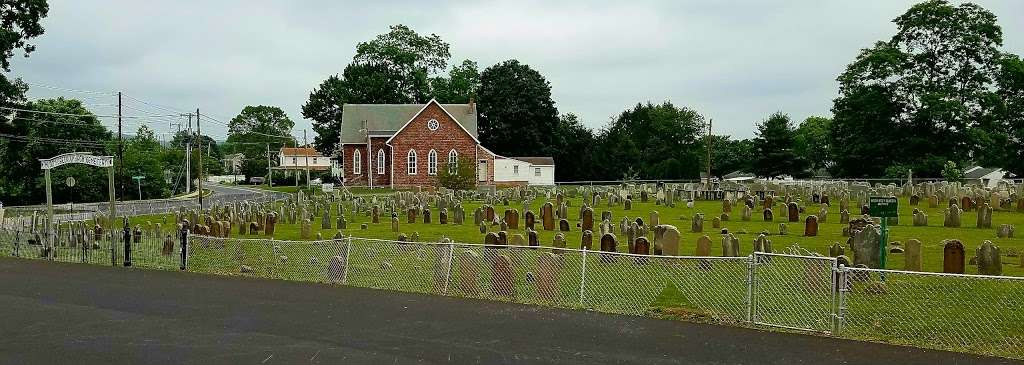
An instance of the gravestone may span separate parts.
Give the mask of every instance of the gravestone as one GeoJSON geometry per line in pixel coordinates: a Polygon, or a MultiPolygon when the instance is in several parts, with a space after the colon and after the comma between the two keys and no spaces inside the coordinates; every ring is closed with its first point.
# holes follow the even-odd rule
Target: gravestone
{"type": "MultiPolygon", "coordinates": [[[[560,254],[564,252],[563,250],[566,246],[565,236],[561,233],[558,233],[554,236],[552,246],[556,248],[553,252],[560,254]]],[[[535,246],[539,246],[539,240],[536,245],[531,242],[531,246],[535,246]]],[[[536,237],[535,231],[530,231],[534,233],[534,237],[536,237]]]]}
{"type": "Polygon", "coordinates": [[[636,238],[632,246],[633,250],[631,253],[635,254],[646,255],[650,255],[650,243],[646,237],[641,236],[636,238]]]}
{"type": "Polygon", "coordinates": [[[921,242],[916,239],[908,239],[904,245],[904,259],[905,261],[904,270],[911,271],[922,271],[922,261],[921,242]]]}
{"type": "Polygon", "coordinates": [[[772,253],[772,246],[770,241],[765,234],[759,234],[757,238],[755,238],[753,245],[753,249],[755,252],[772,253]]]}
{"type": "Polygon", "coordinates": [[[407,211],[407,222],[408,224],[412,224],[416,223],[418,217],[418,213],[416,209],[414,208],[409,208],[407,211]]]}
{"type": "Polygon", "coordinates": [[[691,232],[698,233],[703,232],[704,215],[700,213],[696,213],[692,218],[691,228],[691,232]]]}
{"type": "Polygon", "coordinates": [[[862,228],[851,232],[851,244],[854,255],[854,265],[864,265],[875,270],[880,268],[880,250],[881,234],[880,227],[873,224],[868,224],[862,228]]]}
{"type": "Polygon", "coordinates": [[[527,229],[535,229],[535,216],[533,212],[531,211],[527,211],[524,213],[525,227],[527,229]]]}
{"type": "Polygon", "coordinates": [[[593,236],[593,232],[588,230],[583,231],[581,241],[581,249],[588,250],[592,250],[593,236]]]}
{"type": "Polygon", "coordinates": [[[927,216],[924,212],[919,210],[916,207],[913,212],[913,226],[927,226],[928,224],[927,216]]]}
{"type": "Polygon", "coordinates": [[[681,235],[679,231],[675,226],[669,225],[659,225],[654,227],[655,241],[655,253],[658,254],[670,256],[679,256],[679,246],[681,235]]]}
{"type": "Polygon", "coordinates": [[[610,233],[606,233],[601,238],[601,251],[610,252],[617,252],[617,239],[615,235],[610,233]]]}
{"type": "Polygon", "coordinates": [[[431,212],[429,208],[424,208],[422,212],[422,220],[424,224],[428,224],[432,223],[432,221],[431,212]]]}
{"type": "Polygon", "coordinates": [[[773,216],[773,212],[771,208],[765,208],[762,213],[763,221],[770,222],[772,222],[774,218],[773,216]]]}
{"type": "Polygon", "coordinates": [[[978,207],[976,226],[978,228],[992,228],[992,207],[988,203],[984,203],[978,207]]]}
{"type": "Polygon", "coordinates": [[[799,222],[799,208],[796,202],[790,202],[787,206],[787,210],[788,210],[787,214],[789,222],[799,222]]]}
{"type": "Polygon", "coordinates": [[[512,260],[505,254],[495,256],[493,263],[492,270],[492,279],[491,286],[493,295],[501,297],[511,298],[515,296],[515,274],[512,265],[512,260]]]}
{"type": "Polygon", "coordinates": [[[393,217],[391,221],[391,231],[394,233],[399,233],[400,231],[399,219],[397,217],[393,217]]]}
{"type": "MultiPolygon", "coordinates": [[[[322,222],[321,223],[321,229],[326,230],[327,230],[331,229],[331,225],[332,223],[331,218],[329,213],[325,214],[321,217],[322,222]]],[[[269,225],[267,228],[269,229],[269,225]]]]}
{"type": "Polygon", "coordinates": [[[483,264],[479,254],[471,250],[464,250],[459,255],[457,261],[455,270],[459,279],[456,287],[459,293],[468,296],[475,296],[479,295],[479,282],[480,268],[483,264]]]}
{"type": "Polygon", "coordinates": [[[944,227],[959,228],[961,225],[961,215],[962,211],[955,203],[945,211],[944,227]]]}
{"type": "Polygon", "coordinates": [[[812,237],[817,236],[818,230],[818,220],[817,216],[813,215],[808,215],[805,220],[805,227],[804,236],[808,237],[812,237]]]}
{"type": "Polygon", "coordinates": [[[731,233],[726,233],[728,234],[723,235],[722,240],[723,257],[738,257],[740,253],[739,239],[731,233]]]}
{"type": "Polygon", "coordinates": [[[547,202],[542,206],[541,215],[543,229],[549,231],[554,230],[554,223],[555,225],[553,207],[551,202],[547,202]]]}
{"type": "Polygon", "coordinates": [[[986,240],[976,250],[978,273],[981,275],[985,275],[1002,276],[1002,266],[999,246],[994,245],[991,241],[986,240]]]}
{"type": "Polygon", "coordinates": [[[560,292],[559,279],[559,274],[562,264],[562,257],[558,255],[550,253],[543,253],[537,257],[537,272],[536,287],[537,295],[543,300],[552,302],[557,300],[560,292]]]}
{"type": "Polygon", "coordinates": [[[708,235],[704,235],[697,239],[695,252],[695,256],[711,256],[711,251],[712,241],[708,235]]]}
{"type": "Polygon", "coordinates": [[[787,224],[785,223],[780,223],[779,226],[779,235],[787,235],[788,233],[787,224]]]}
{"type": "Polygon", "coordinates": [[[717,217],[713,217],[712,222],[712,227],[715,228],[721,228],[721,218],[716,216],[717,217]]]}
{"type": "Polygon", "coordinates": [[[581,230],[593,230],[593,209],[588,207],[584,207],[581,213],[581,230]]]}
{"type": "Polygon", "coordinates": [[[943,272],[946,273],[965,274],[965,252],[963,244],[959,240],[953,239],[943,240],[943,272]]]}
{"type": "Polygon", "coordinates": [[[569,222],[565,219],[560,219],[559,222],[559,231],[563,232],[567,232],[571,229],[570,228],[569,222]]]}
{"type": "Polygon", "coordinates": [[[448,213],[447,208],[440,208],[438,216],[438,220],[439,224],[445,225],[448,224],[448,213]]]}
{"type": "MultiPolygon", "coordinates": [[[[265,235],[269,236],[273,236],[276,231],[276,225],[278,218],[277,213],[271,212],[266,214],[265,221],[265,235]]],[[[230,227],[226,230],[230,232],[230,227]]]]}
{"type": "Polygon", "coordinates": [[[835,242],[829,249],[829,256],[832,257],[836,257],[840,256],[845,255],[845,250],[843,246],[838,242],[835,242]]]}
{"type": "Polygon", "coordinates": [[[752,210],[750,206],[746,205],[744,205],[742,209],[741,216],[741,220],[744,221],[750,221],[752,217],[752,210]]]}
{"type": "Polygon", "coordinates": [[[168,256],[172,254],[174,251],[174,242],[175,240],[170,236],[172,235],[166,235],[166,236],[163,241],[162,253],[164,256],[168,256]]]}
{"type": "Polygon", "coordinates": [[[302,239],[307,240],[313,237],[313,227],[308,218],[302,220],[302,231],[300,234],[302,239]]]}
{"type": "Polygon", "coordinates": [[[1002,224],[997,230],[997,238],[1014,238],[1014,234],[1015,228],[1013,225],[1007,224],[1002,224]]]}

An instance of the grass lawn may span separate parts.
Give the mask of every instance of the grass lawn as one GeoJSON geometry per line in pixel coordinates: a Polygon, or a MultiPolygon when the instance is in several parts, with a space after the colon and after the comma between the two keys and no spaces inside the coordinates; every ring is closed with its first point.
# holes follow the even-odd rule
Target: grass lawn
{"type": "MultiPolygon", "coordinates": [[[[1011,251],[1024,252],[1024,238],[996,238],[996,229],[975,229],[976,211],[963,212],[961,228],[947,228],[942,226],[943,220],[942,208],[928,208],[927,204],[915,206],[929,215],[928,227],[912,227],[912,208],[906,198],[900,198],[900,216],[899,225],[889,225],[890,248],[894,241],[904,242],[912,238],[922,241],[923,271],[941,272],[943,255],[942,239],[959,239],[964,243],[967,258],[972,257],[975,249],[985,240],[990,240],[1001,248],[1003,256],[1003,275],[1024,276],[1020,258],[1007,256],[1011,251]]],[[[802,236],[805,215],[801,215],[801,222],[787,223],[789,235],[779,235],[779,224],[786,220],[777,213],[782,204],[776,204],[775,222],[764,222],[759,211],[755,211],[751,221],[741,221],[738,207],[733,209],[730,220],[721,225],[740,238],[742,255],[749,254],[753,248],[753,241],[761,231],[769,231],[774,251],[781,252],[794,243],[807,250],[828,256],[829,247],[836,242],[846,245],[847,237],[842,236],[843,224],[839,224],[838,206],[833,206],[815,238],[802,236]]],[[[684,255],[694,255],[698,237],[706,234],[713,240],[712,255],[721,255],[721,236],[711,223],[712,217],[722,214],[721,201],[697,201],[693,210],[680,203],[674,208],[647,203],[634,202],[631,210],[624,210],[622,205],[609,207],[603,204],[595,209],[595,221],[599,219],[602,211],[612,211],[612,224],[617,227],[622,217],[649,219],[650,211],[658,211],[661,223],[674,225],[682,232],[680,252],[684,255]],[[696,213],[705,213],[704,233],[690,233],[691,216],[696,213]]],[[[422,216],[416,223],[408,224],[405,212],[399,212],[400,231],[408,236],[418,232],[421,241],[438,242],[443,236],[464,243],[483,243],[483,236],[472,222],[472,211],[483,204],[476,202],[468,202],[463,205],[467,213],[467,222],[461,225],[437,223],[438,209],[432,209],[432,224],[422,223],[422,216]]],[[[368,212],[358,215],[346,204],[346,217],[349,223],[343,233],[363,238],[396,239],[398,234],[391,231],[390,219],[383,213],[379,224],[372,223],[368,212]],[[368,224],[366,230],[359,229],[362,223],[368,224]]],[[[583,233],[577,227],[581,198],[570,199],[569,213],[571,230],[565,234],[568,247],[579,248],[583,233]]],[[[301,226],[279,219],[274,238],[281,240],[300,240],[301,226]]],[[[998,210],[993,213],[993,228],[1005,223],[1024,227],[1024,213],[998,210]]],[[[904,269],[904,263],[902,254],[888,254],[886,269],[904,269]]],[[[556,232],[542,230],[538,213],[538,235],[542,245],[550,246],[556,232]]],[[[318,231],[326,238],[333,237],[337,229],[321,229],[320,218],[313,220],[312,229],[314,237],[318,231]]],[[[172,215],[167,218],[156,216],[132,217],[133,224],[140,224],[146,221],[173,221],[172,215]]],[[[524,215],[520,211],[520,228],[507,231],[510,237],[515,234],[525,234],[524,215]]],[[[496,214],[501,215],[504,209],[522,209],[522,203],[510,203],[509,207],[495,206],[496,214]]],[[[544,201],[538,199],[529,205],[536,213],[544,201]]],[[[624,233],[616,232],[620,238],[619,251],[625,251],[624,233]]],[[[976,273],[976,267],[968,266],[967,273],[976,273]]],[[[489,226],[489,231],[496,231],[498,226],[489,226]]],[[[595,247],[600,238],[595,234],[595,247]]],[[[847,256],[853,255],[847,246],[847,256]]],[[[237,237],[237,228],[231,234],[237,237]]]]}
{"type": "MultiPolygon", "coordinates": [[[[640,261],[624,255],[609,259],[592,252],[585,258],[578,252],[561,253],[555,294],[539,292],[540,259],[551,249],[485,249],[479,246],[455,246],[448,288],[442,288],[439,268],[446,267],[444,246],[408,245],[358,240],[350,247],[347,285],[530,303],[621,313],[676,317],[719,323],[743,323],[748,319],[747,262],[745,258],[700,259],[652,258],[640,261]],[[460,279],[466,262],[465,251],[473,251],[488,264],[500,253],[512,260],[514,295],[507,297],[493,294],[494,279],[490,264],[481,265],[475,291],[460,279]],[[581,275],[585,261],[587,266],[585,278],[581,275]]],[[[862,274],[864,280],[852,280],[845,304],[845,319],[839,336],[1024,359],[1024,280],[985,280],[956,277],[890,274],[881,288],[879,273],[862,274]]],[[[262,235],[237,236],[237,227],[229,240],[193,241],[190,271],[308,281],[324,281],[330,258],[342,252],[337,242],[271,242],[262,235]],[[240,265],[247,265],[252,271],[241,273],[240,265]]],[[[828,331],[832,329],[833,297],[829,262],[774,257],[756,267],[751,312],[754,321],[828,331]]],[[[942,208],[915,207],[929,214],[928,227],[912,227],[910,202],[900,198],[900,225],[890,225],[890,241],[921,240],[924,271],[942,271],[942,239],[963,240],[969,258],[984,240],[991,240],[1003,249],[1003,275],[1024,276],[1018,257],[1007,257],[1009,250],[1024,251],[1024,241],[1019,238],[996,239],[995,229],[975,229],[976,212],[964,212],[961,228],[942,228],[942,208]]],[[[635,201],[631,210],[603,205],[595,208],[595,218],[605,210],[612,211],[614,226],[623,217],[648,219],[651,211],[659,211],[661,223],[676,225],[682,234],[680,254],[694,255],[697,238],[706,233],[713,241],[712,255],[721,255],[720,233],[712,227],[711,217],[722,214],[721,201],[697,201],[693,210],[680,203],[674,208],[635,201]],[[705,233],[690,233],[690,217],[697,213],[705,213],[705,233]]],[[[774,222],[762,222],[760,212],[756,210],[751,221],[739,221],[740,208],[733,208],[733,220],[721,224],[740,238],[742,255],[751,253],[753,240],[760,231],[767,230],[777,253],[794,244],[825,256],[833,242],[845,243],[836,203],[816,237],[802,237],[803,221],[788,224],[790,235],[778,235],[779,213],[774,222]]],[[[408,236],[417,231],[422,242],[438,242],[444,237],[463,243],[483,243],[483,236],[472,222],[472,212],[481,202],[466,202],[467,225],[437,224],[438,212],[432,208],[433,224],[407,223],[405,212],[399,212],[400,231],[408,236]]],[[[368,212],[356,216],[348,205],[345,209],[349,224],[344,234],[363,238],[396,239],[387,214],[382,215],[381,223],[372,223],[368,212]]],[[[570,199],[571,230],[565,233],[569,248],[578,248],[581,240],[578,219],[581,198],[570,199]]],[[[275,240],[300,240],[300,226],[279,218],[275,240]]],[[[1003,224],[1024,225],[1024,212],[998,211],[993,213],[993,227],[1003,224]]],[[[173,224],[172,214],[132,217],[132,224],[164,222],[165,228],[173,224]]],[[[330,239],[338,230],[320,228],[320,219],[313,220],[312,231],[330,239]]],[[[903,269],[902,254],[889,254],[887,269],[903,269]]],[[[556,232],[543,230],[537,231],[542,244],[549,247],[556,232]]],[[[495,207],[496,215],[509,208],[522,209],[522,203],[518,202],[495,207]]],[[[538,211],[544,201],[531,201],[530,208],[538,211]]],[[[508,234],[526,234],[522,227],[508,234]]],[[[976,267],[968,266],[968,273],[976,273],[976,267]]],[[[174,258],[163,258],[173,267],[174,258]]]]}

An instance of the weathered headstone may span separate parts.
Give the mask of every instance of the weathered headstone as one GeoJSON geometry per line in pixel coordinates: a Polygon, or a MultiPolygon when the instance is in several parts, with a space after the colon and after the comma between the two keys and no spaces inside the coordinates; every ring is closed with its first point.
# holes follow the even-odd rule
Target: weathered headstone
{"type": "Polygon", "coordinates": [[[904,245],[904,259],[905,261],[904,270],[911,271],[922,271],[922,261],[921,242],[916,239],[908,239],[904,245]]]}
{"type": "Polygon", "coordinates": [[[1002,266],[999,246],[994,245],[991,241],[987,240],[983,242],[983,244],[976,249],[976,256],[978,260],[978,274],[985,275],[1002,276],[1002,266]]]}
{"type": "Polygon", "coordinates": [[[961,274],[965,273],[965,252],[963,244],[958,240],[954,239],[951,239],[943,241],[943,273],[950,273],[961,274]]]}
{"type": "Polygon", "coordinates": [[[817,236],[818,232],[818,217],[814,215],[810,215],[805,218],[805,227],[804,236],[808,237],[812,237],[817,236]]]}

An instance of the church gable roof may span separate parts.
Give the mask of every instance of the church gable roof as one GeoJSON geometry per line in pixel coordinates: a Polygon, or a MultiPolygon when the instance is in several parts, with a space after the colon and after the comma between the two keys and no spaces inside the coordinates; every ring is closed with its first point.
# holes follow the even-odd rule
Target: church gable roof
{"type": "MultiPolygon", "coordinates": [[[[366,136],[361,130],[365,120],[370,136],[378,137],[391,137],[421,111],[428,104],[344,104],[341,130],[341,143],[366,143],[366,136]]],[[[454,118],[474,139],[478,138],[477,129],[477,115],[474,104],[438,104],[454,118]]]]}

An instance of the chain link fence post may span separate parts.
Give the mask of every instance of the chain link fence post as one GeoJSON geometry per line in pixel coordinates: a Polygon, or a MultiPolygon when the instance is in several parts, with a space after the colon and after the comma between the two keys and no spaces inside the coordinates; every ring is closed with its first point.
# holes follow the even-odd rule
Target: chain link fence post
{"type": "Polygon", "coordinates": [[[447,261],[446,265],[447,265],[445,278],[445,282],[442,294],[447,296],[451,279],[452,265],[454,253],[454,243],[449,242],[449,243],[445,245],[447,248],[446,256],[447,261]]]}
{"type": "Polygon", "coordinates": [[[124,248],[124,255],[123,266],[128,267],[132,266],[131,249],[131,242],[132,234],[129,221],[127,217],[125,217],[123,222],[124,222],[123,232],[124,248]]]}
{"type": "Polygon", "coordinates": [[[587,259],[587,255],[589,250],[584,246],[582,249],[582,260],[580,277],[579,300],[579,304],[581,308],[584,307],[584,291],[586,280],[587,259]]]}
{"type": "Polygon", "coordinates": [[[747,316],[746,314],[747,322],[751,322],[755,321],[753,317],[755,301],[754,285],[755,275],[755,270],[757,261],[756,252],[748,256],[747,281],[746,303],[747,316]]]}
{"type": "Polygon", "coordinates": [[[182,225],[180,232],[180,243],[181,253],[180,266],[180,270],[185,271],[187,270],[188,250],[188,241],[189,231],[187,225],[182,225]]]}
{"type": "Polygon", "coordinates": [[[838,336],[842,331],[845,319],[846,305],[846,293],[849,291],[847,277],[848,271],[846,265],[838,264],[835,268],[835,282],[834,286],[838,297],[837,300],[835,318],[833,332],[833,336],[838,336]]]}
{"type": "Polygon", "coordinates": [[[342,276],[340,281],[342,285],[347,285],[347,277],[349,269],[350,263],[351,265],[350,258],[350,254],[351,246],[353,241],[351,236],[345,238],[344,268],[343,271],[342,276]]]}

